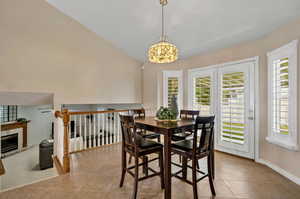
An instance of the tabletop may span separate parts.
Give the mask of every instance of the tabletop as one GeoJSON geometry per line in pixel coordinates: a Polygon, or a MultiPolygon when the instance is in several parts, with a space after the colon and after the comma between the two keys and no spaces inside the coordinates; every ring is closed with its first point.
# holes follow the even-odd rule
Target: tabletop
{"type": "Polygon", "coordinates": [[[135,123],[138,124],[150,126],[163,129],[167,129],[167,130],[171,129],[175,129],[185,127],[190,127],[194,125],[195,121],[193,120],[191,120],[183,119],[176,122],[163,122],[155,120],[155,117],[144,117],[146,118],[137,119],[136,118],[135,123]]]}

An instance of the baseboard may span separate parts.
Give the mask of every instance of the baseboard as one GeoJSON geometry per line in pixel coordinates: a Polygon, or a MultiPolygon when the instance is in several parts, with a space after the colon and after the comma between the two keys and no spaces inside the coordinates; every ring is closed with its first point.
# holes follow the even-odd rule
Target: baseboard
{"type": "Polygon", "coordinates": [[[57,156],[53,156],[52,159],[53,157],[53,162],[57,171],[59,175],[62,175],[66,173],[63,168],[62,164],[60,162],[57,156]]]}
{"type": "Polygon", "coordinates": [[[262,159],[258,159],[257,162],[258,163],[265,165],[277,172],[283,176],[287,178],[293,182],[299,185],[300,185],[300,178],[279,167],[268,161],[262,159]]]}

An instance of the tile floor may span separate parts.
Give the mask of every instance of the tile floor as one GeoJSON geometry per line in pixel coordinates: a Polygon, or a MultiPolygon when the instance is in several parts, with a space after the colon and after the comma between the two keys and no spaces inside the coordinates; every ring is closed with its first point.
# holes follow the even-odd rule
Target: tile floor
{"type": "MultiPolygon", "coordinates": [[[[129,199],[133,189],[133,179],[130,175],[126,175],[124,187],[118,188],[120,177],[120,145],[111,145],[96,150],[73,154],[72,157],[71,173],[66,175],[59,176],[48,180],[6,192],[0,193],[0,199],[77,199],[113,199],[122,198],[129,199]]],[[[214,199],[234,199],[238,198],[251,199],[300,199],[300,187],[268,168],[252,161],[236,157],[222,153],[216,153],[216,176],[215,183],[217,195],[214,199]]],[[[138,199],[163,199],[163,190],[160,189],[160,181],[158,177],[155,177],[139,183],[139,190],[138,199]]],[[[174,199],[192,199],[192,187],[174,178],[172,179],[172,195],[174,199]]],[[[198,183],[199,189],[199,199],[208,199],[212,198],[207,179],[198,183]]],[[[205,168],[202,161],[200,166],[205,168]]]]}

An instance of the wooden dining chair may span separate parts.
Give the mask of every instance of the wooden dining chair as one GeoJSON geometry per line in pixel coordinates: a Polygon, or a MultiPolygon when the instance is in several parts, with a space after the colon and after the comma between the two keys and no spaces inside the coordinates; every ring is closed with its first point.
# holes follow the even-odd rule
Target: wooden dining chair
{"type": "Polygon", "coordinates": [[[173,153],[181,155],[183,157],[183,161],[182,165],[175,163],[171,163],[182,168],[177,172],[172,175],[193,186],[194,199],[198,199],[197,182],[198,182],[208,176],[211,191],[213,195],[216,195],[213,179],[213,157],[214,149],[213,151],[214,133],[214,122],[215,116],[203,117],[198,116],[195,123],[193,136],[193,140],[185,140],[174,143],[170,146],[172,146],[171,150],[173,153]],[[201,159],[207,157],[207,168],[208,172],[206,173],[197,168],[197,162],[201,159]],[[187,170],[188,168],[192,169],[192,181],[187,180],[187,170]],[[189,166],[187,163],[188,159],[192,161],[192,166],[189,166]],[[197,173],[203,174],[197,180],[197,173]],[[201,132],[200,139],[198,139],[198,134],[199,130],[201,132]],[[179,174],[183,174],[180,176],[179,174]]]}
{"type": "MultiPolygon", "coordinates": [[[[199,114],[200,112],[201,111],[189,110],[181,110],[180,113],[180,119],[187,120],[195,120],[199,114]]],[[[179,132],[173,135],[172,136],[172,141],[180,141],[184,140],[188,137],[191,136],[193,129],[189,130],[191,131],[181,132],[179,132]]]]}
{"type": "Polygon", "coordinates": [[[132,199],[136,199],[137,195],[138,187],[138,182],[155,176],[160,176],[161,182],[161,188],[164,189],[163,160],[163,145],[159,143],[143,138],[141,135],[137,134],[136,129],[134,126],[134,119],[132,115],[120,115],[121,126],[122,134],[122,172],[120,184],[120,187],[122,187],[124,182],[126,172],[134,177],[134,190],[132,195],[132,199]],[[148,166],[148,162],[159,160],[160,171],[158,172],[148,166]],[[128,167],[126,158],[128,152],[131,156],[135,158],[135,162],[133,166],[128,167]],[[145,160],[145,157],[154,153],[158,153],[158,158],[154,158],[150,160],[144,161],[142,163],[138,163],[140,158],[145,160]],[[143,177],[139,177],[139,166],[143,166],[148,170],[145,172],[143,177]],[[148,171],[153,173],[149,175],[148,171]],[[130,171],[134,168],[134,172],[130,171]]]}
{"type": "MultiPolygon", "coordinates": [[[[141,133],[144,138],[151,139],[157,139],[158,142],[161,142],[160,135],[161,134],[153,133],[148,133],[143,130],[139,130],[139,129],[136,131],[141,131],[141,133]]],[[[134,119],[141,119],[146,117],[145,110],[146,109],[143,108],[139,109],[134,109],[133,111],[134,119]]]]}

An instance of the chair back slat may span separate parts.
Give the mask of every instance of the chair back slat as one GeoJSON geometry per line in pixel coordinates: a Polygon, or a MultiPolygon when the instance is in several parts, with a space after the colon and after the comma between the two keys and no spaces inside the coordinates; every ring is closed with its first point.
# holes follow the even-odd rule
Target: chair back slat
{"type": "Polygon", "coordinates": [[[214,122],[215,116],[202,117],[198,116],[196,119],[195,125],[194,138],[194,142],[193,151],[197,153],[208,152],[212,150],[214,135],[214,122]],[[200,140],[197,139],[199,130],[201,133],[200,140]]]}
{"type": "Polygon", "coordinates": [[[143,118],[145,118],[146,114],[145,113],[145,109],[143,108],[139,109],[134,109],[133,112],[134,118],[138,119],[143,118]]]}
{"type": "Polygon", "coordinates": [[[201,111],[189,110],[181,110],[180,113],[180,118],[183,119],[193,119],[195,120],[199,114],[200,112],[201,111]]]}
{"type": "Polygon", "coordinates": [[[137,149],[138,145],[139,147],[143,141],[143,137],[139,134],[137,134],[136,129],[134,125],[134,119],[133,115],[122,114],[118,115],[120,116],[121,127],[123,142],[124,146],[131,150],[137,149]]]}

